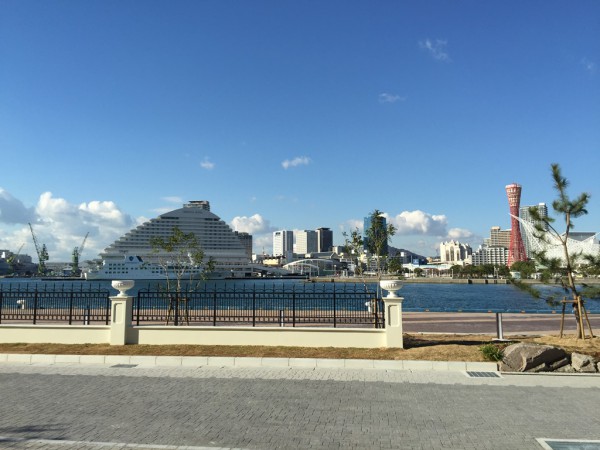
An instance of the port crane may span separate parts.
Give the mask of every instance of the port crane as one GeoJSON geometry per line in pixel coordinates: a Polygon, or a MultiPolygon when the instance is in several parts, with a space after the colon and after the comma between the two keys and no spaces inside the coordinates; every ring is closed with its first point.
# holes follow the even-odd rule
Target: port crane
{"type": "Polygon", "coordinates": [[[18,258],[22,249],[23,248],[25,244],[23,243],[15,254],[11,254],[11,256],[7,258],[6,262],[10,265],[11,269],[11,270],[13,274],[17,272],[16,268],[18,264],[18,258]]]}
{"type": "Polygon", "coordinates": [[[38,275],[45,275],[46,271],[46,267],[45,263],[49,258],[48,252],[45,244],[39,245],[38,241],[32,226],[30,222],[29,225],[31,232],[34,244],[38,257],[38,275]]]}
{"type": "Polygon", "coordinates": [[[80,246],[79,247],[75,247],[72,253],[72,276],[76,276],[80,275],[80,271],[79,264],[80,257],[83,252],[89,233],[88,231],[85,236],[80,246]]]}

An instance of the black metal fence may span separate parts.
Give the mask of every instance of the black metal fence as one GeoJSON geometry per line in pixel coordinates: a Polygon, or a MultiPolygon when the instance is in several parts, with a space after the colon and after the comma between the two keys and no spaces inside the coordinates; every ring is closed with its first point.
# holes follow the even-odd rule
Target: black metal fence
{"type": "MultiPolygon", "coordinates": [[[[233,289],[206,288],[202,290],[178,295],[160,290],[139,290],[132,304],[134,325],[155,324],[168,325],[237,326],[325,326],[340,327],[365,326],[384,328],[384,312],[383,303],[374,288],[356,285],[336,289],[335,285],[329,286],[305,285],[300,288],[272,287],[233,289]]],[[[0,323],[16,322],[86,324],[110,324],[110,291],[103,289],[64,289],[29,287],[5,290],[0,285],[0,323]]]]}
{"type": "Polygon", "coordinates": [[[110,306],[109,291],[101,289],[60,289],[31,287],[27,285],[16,289],[0,289],[0,323],[20,322],[25,321],[35,324],[42,323],[97,324],[103,323],[108,325],[110,318],[110,306]]]}
{"type": "Polygon", "coordinates": [[[207,290],[178,295],[154,291],[140,291],[134,301],[134,320],[136,324],[149,322],[179,325],[185,324],[218,326],[222,325],[269,326],[369,326],[380,328],[384,327],[384,312],[383,303],[375,291],[365,290],[362,286],[361,289],[325,290],[307,288],[287,290],[253,289],[235,290],[207,290]]]}

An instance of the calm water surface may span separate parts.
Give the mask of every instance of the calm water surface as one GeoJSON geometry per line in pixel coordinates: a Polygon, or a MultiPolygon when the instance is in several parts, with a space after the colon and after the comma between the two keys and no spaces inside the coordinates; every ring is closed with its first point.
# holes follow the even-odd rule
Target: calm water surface
{"type": "MultiPolygon", "coordinates": [[[[405,298],[403,306],[406,311],[427,309],[441,311],[473,310],[548,311],[561,307],[551,307],[543,300],[535,298],[511,285],[477,284],[416,284],[406,283],[398,294],[405,298]]],[[[334,289],[339,292],[345,290],[364,289],[363,283],[308,283],[303,280],[229,280],[225,281],[206,281],[206,289],[233,290],[253,289],[262,290],[312,290],[329,292],[334,289]]],[[[108,289],[113,296],[118,292],[110,286],[110,281],[87,282],[83,281],[57,281],[0,279],[1,289],[17,289],[25,287],[43,289],[82,289],[97,288],[108,289]]],[[[559,299],[564,295],[560,289],[554,286],[536,285],[536,288],[546,295],[550,293],[559,299]]],[[[135,287],[128,293],[136,294],[139,289],[156,289],[157,282],[137,281],[135,287]]],[[[600,300],[589,300],[586,305],[589,312],[600,313],[600,300]]],[[[376,285],[369,282],[369,289],[374,290],[376,285]]]]}

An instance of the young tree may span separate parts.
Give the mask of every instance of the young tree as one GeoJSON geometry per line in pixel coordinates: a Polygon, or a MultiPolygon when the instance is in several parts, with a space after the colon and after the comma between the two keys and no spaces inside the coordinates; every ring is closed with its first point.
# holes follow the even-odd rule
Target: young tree
{"type": "MultiPolygon", "coordinates": [[[[551,167],[553,181],[558,197],[552,204],[553,209],[564,221],[565,231],[561,234],[554,226],[555,219],[551,217],[543,217],[537,207],[530,207],[529,212],[535,225],[535,237],[547,246],[558,244],[562,251],[562,258],[547,255],[547,250],[534,252],[534,260],[543,267],[546,275],[543,279],[548,280],[548,275],[557,276],[557,280],[566,292],[571,294],[573,306],[573,310],[577,324],[577,338],[585,338],[585,332],[583,328],[583,315],[587,316],[581,294],[576,284],[574,275],[577,261],[582,258],[581,253],[573,252],[569,250],[569,237],[574,225],[573,220],[588,213],[586,207],[591,195],[584,192],[572,200],[567,194],[568,180],[562,176],[560,166],[554,162],[551,167]]],[[[592,334],[591,326],[588,320],[588,325],[592,334]]],[[[589,256],[593,260],[594,256],[589,256]]]]}
{"type": "Polygon", "coordinates": [[[172,315],[176,326],[179,321],[182,312],[187,323],[189,323],[189,309],[188,298],[189,294],[197,290],[201,283],[214,268],[214,262],[211,258],[205,263],[205,255],[194,233],[185,233],[177,227],[173,227],[171,235],[167,238],[155,237],[150,240],[153,251],[157,256],[159,264],[164,272],[166,283],[166,291],[169,301],[169,307],[167,319],[167,325],[172,315]]]}
{"type": "Polygon", "coordinates": [[[404,274],[403,273],[403,267],[401,259],[397,256],[394,256],[389,259],[387,267],[387,270],[389,274],[400,275],[404,274]]]}
{"type": "Polygon", "coordinates": [[[363,245],[364,243],[360,232],[357,228],[351,232],[349,237],[346,231],[342,233],[345,239],[345,252],[349,254],[351,260],[355,265],[354,275],[362,275],[362,264],[360,260],[360,256],[363,249],[363,245]]]}
{"type": "Polygon", "coordinates": [[[382,267],[381,260],[387,257],[388,251],[388,244],[396,232],[396,228],[391,224],[386,224],[382,211],[375,209],[370,215],[370,224],[369,228],[365,230],[366,244],[368,251],[375,256],[376,260],[377,274],[379,280],[381,277],[382,267]]]}

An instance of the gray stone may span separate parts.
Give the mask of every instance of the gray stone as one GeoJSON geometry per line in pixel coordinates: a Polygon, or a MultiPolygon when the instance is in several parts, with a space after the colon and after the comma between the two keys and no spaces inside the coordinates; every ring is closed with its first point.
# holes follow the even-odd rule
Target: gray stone
{"type": "Polygon", "coordinates": [[[570,359],[567,357],[565,357],[548,365],[548,371],[556,371],[561,368],[570,364],[570,359]]]}
{"type": "Polygon", "coordinates": [[[571,356],[571,364],[577,372],[588,373],[595,373],[596,369],[594,360],[591,356],[577,353],[573,352],[571,356]]]}
{"type": "Polygon", "coordinates": [[[504,356],[500,366],[500,371],[515,372],[527,372],[535,368],[538,372],[541,365],[550,365],[567,357],[566,352],[559,348],[546,345],[539,345],[528,343],[518,343],[508,346],[504,351],[504,356]]]}
{"type": "Polygon", "coordinates": [[[576,373],[575,369],[569,364],[566,365],[558,368],[553,372],[560,373],[576,373]]]}

